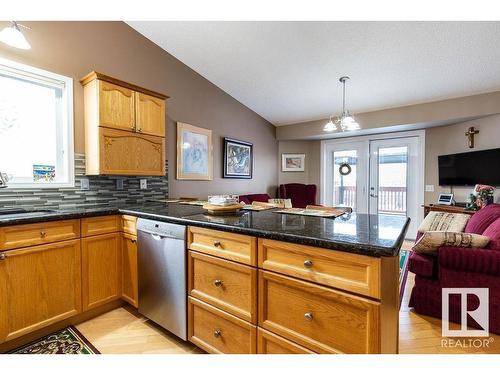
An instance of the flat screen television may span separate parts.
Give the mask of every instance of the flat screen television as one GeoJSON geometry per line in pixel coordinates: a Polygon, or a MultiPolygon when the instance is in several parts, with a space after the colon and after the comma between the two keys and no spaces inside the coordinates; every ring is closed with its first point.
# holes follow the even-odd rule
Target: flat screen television
{"type": "Polygon", "coordinates": [[[439,174],[439,186],[473,186],[476,184],[485,184],[500,187],[500,148],[486,150],[438,156],[439,174]]]}

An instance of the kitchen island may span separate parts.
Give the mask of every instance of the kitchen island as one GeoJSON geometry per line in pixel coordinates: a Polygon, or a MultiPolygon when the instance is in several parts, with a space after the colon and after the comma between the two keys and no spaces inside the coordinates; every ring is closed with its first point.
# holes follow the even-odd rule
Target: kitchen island
{"type": "MultiPolygon", "coordinates": [[[[201,207],[172,203],[147,203],[111,206],[96,206],[0,216],[0,294],[11,307],[0,311],[0,343],[18,340],[40,334],[60,324],[87,319],[95,311],[111,308],[122,299],[137,307],[137,253],[135,229],[135,217],[186,225],[188,256],[188,335],[191,342],[208,352],[219,353],[396,353],[398,349],[398,256],[409,222],[406,218],[383,215],[347,214],[335,219],[282,214],[271,211],[245,211],[229,216],[209,216],[201,207]],[[26,307],[24,298],[15,292],[34,296],[33,303],[58,305],[35,316],[28,314],[25,320],[18,318],[26,307]],[[51,284],[63,282],[61,274],[72,280],[63,288],[51,289],[51,284]],[[45,294],[30,290],[36,282],[44,284],[45,294]],[[43,269],[47,274],[33,275],[43,269]]],[[[7,346],[0,344],[0,351],[7,346]]]]}

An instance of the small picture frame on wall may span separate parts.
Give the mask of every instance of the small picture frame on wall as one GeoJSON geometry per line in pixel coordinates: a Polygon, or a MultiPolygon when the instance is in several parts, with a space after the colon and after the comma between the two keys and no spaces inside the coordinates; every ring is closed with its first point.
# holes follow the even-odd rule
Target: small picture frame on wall
{"type": "Polygon", "coordinates": [[[246,179],[252,179],[253,161],[253,144],[248,142],[238,140],[229,138],[223,138],[223,178],[246,179]]]}
{"type": "Polygon", "coordinates": [[[305,170],[305,154],[282,154],[282,172],[304,172],[305,170]]]}
{"type": "Polygon", "coordinates": [[[210,130],[179,122],[177,124],[177,163],[176,178],[179,180],[212,180],[213,166],[213,158],[212,131],[210,130]]]}

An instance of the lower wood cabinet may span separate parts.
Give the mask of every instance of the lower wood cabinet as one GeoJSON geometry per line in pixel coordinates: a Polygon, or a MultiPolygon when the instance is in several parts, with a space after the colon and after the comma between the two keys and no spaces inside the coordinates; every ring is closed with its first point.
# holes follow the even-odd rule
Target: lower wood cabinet
{"type": "Polygon", "coordinates": [[[265,330],[261,328],[257,328],[257,350],[258,354],[314,354],[314,352],[291,341],[283,338],[277,335],[265,330]]]}
{"type": "Polygon", "coordinates": [[[190,295],[243,319],[255,324],[257,323],[257,269],[244,265],[189,250],[188,259],[188,291],[190,295]]]}
{"type": "Polygon", "coordinates": [[[116,299],[121,298],[122,283],[121,276],[122,253],[121,240],[122,233],[113,233],[84,238],[82,240],[82,289],[83,311],[88,310],[116,299]]]}
{"type": "Polygon", "coordinates": [[[259,270],[259,326],[282,336],[319,353],[379,353],[380,347],[379,302],[374,301],[324,287],[318,285],[269,272],[259,270]]]}
{"type": "Polygon", "coordinates": [[[188,337],[191,342],[209,353],[244,354],[256,354],[256,326],[223,311],[208,304],[188,296],[188,337]]]}
{"type": "Polygon", "coordinates": [[[1,253],[0,264],[0,342],[14,339],[80,313],[82,309],[81,292],[81,263],[80,240],[76,239],[44,245],[22,248],[1,253]]]}
{"type": "Polygon", "coordinates": [[[137,248],[137,240],[135,236],[124,233],[122,239],[122,277],[121,281],[122,293],[122,298],[134,307],[138,307],[138,287],[137,248]]]}

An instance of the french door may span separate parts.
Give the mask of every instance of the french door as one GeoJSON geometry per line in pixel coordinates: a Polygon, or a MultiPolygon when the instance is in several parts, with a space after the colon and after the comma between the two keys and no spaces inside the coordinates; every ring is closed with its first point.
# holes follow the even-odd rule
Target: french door
{"type": "Polygon", "coordinates": [[[421,205],[423,201],[423,154],[422,149],[423,135],[417,132],[407,136],[381,136],[359,137],[348,139],[325,141],[323,145],[322,166],[322,184],[321,191],[323,205],[336,206],[343,205],[352,207],[355,212],[410,217],[411,223],[407,234],[407,238],[414,238],[418,226],[422,218],[421,205]]]}

